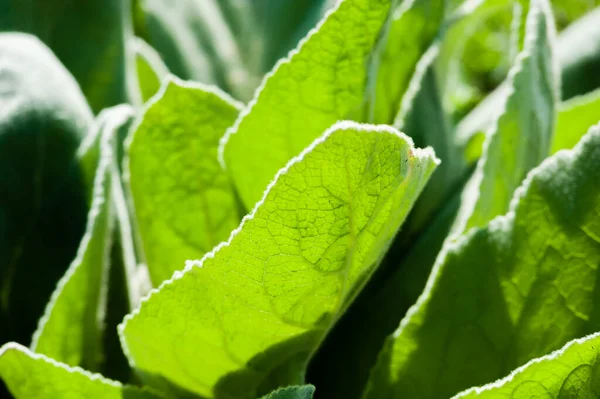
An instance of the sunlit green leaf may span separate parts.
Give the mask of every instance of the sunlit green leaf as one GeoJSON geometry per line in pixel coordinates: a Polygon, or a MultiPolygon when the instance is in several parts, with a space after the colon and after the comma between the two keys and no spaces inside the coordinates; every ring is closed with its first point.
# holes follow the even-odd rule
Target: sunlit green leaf
{"type": "Polygon", "coordinates": [[[334,10],[299,46],[288,58],[282,60],[257,91],[255,98],[244,111],[222,142],[220,150],[224,161],[245,206],[250,210],[260,198],[263,192],[278,170],[301,151],[331,125],[340,119],[355,119],[362,114],[366,88],[373,65],[375,50],[382,42],[381,33],[397,1],[383,0],[342,0],[334,10]]]}
{"type": "Polygon", "coordinates": [[[198,263],[189,263],[184,272],[176,274],[149,297],[124,323],[121,330],[124,346],[136,368],[154,385],[162,382],[153,377],[160,376],[185,389],[205,396],[219,398],[248,398],[280,386],[302,383],[305,364],[331,326],[349,304],[373,271],[433,170],[437,161],[430,150],[414,149],[409,139],[391,128],[343,122],[333,127],[279,172],[255,209],[232,234],[229,241],[208,254],[198,263]]]}
{"type": "Polygon", "coordinates": [[[546,356],[532,360],[525,365],[516,369],[507,377],[479,388],[470,389],[454,397],[454,399],[467,398],[500,399],[508,398],[515,399],[548,398],[563,399],[597,397],[600,390],[599,381],[599,369],[598,359],[600,343],[600,334],[596,333],[587,337],[571,341],[561,349],[546,356]]]}
{"type": "Polygon", "coordinates": [[[159,394],[129,386],[124,386],[119,382],[108,380],[99,375],[86,372],[79,368],[70,367],[45,356],[33,353],[23,346],[13,343],[9,343],[0,348],[0,379],[4,381],[15,399],[79,399],[83,398],[106,399],[160,399],[159,394]]]}
{"type": "Polygon", "coordinates": [[[135,129],[129,149],[129,179],[137,224],[152,282],[157,286],[172,275],[174,271],[182,269],[186,260],[200,258],[216,245],[225,240],[241,219],[237,199],[230,181],[218,162],[217,151],[219,140],[238,115],[241,105],[214,88],[171,79],[166,81],[160,93],[152,100],[135,129]]]}

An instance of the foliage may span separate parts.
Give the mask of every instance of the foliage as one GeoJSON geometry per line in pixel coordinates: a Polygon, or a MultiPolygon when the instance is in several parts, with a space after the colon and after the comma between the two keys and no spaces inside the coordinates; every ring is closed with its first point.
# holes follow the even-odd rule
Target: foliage
{"type": "Polygon", "coordinates": [[[341,399],[594,397],[599,395],[600,269],[600,47],[600,11],[595,2],[535,0],[239,0],[0,1],[0,398],[90,398],[341,399]]]}

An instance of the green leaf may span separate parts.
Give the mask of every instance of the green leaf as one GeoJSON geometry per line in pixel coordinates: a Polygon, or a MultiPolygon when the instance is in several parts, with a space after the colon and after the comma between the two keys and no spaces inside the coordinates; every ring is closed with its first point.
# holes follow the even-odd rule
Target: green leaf
{"type": "Polygon", "coordinates": [[[401,103],[419,61],[432,44],[440,29],[444,20],[446,4],[444,0],[406,0],[394,11],[390,26],[386,44],[381,52],[377,75],[374,105],[374,116],[373,120],[377,123],[391,124],[396,117],[401,107],[401,103]]]}
{"type": "Polygon", "coordinates": [[[127,61],[125,41],[131,34],[128,22],[130,13],[128,0],[0,0],[0,31],[16,31],[34,34],[44,42],[57,56],[79,83],[92,109],[97,113],[103,108],[128,101],[130,94],[127,90],[127,61]]]}
{"type": "Polygon", "coordinates": [[[258,28],[264,41],[261,49],[264,53],[262,62],[260,66],[263,73],[269,71],[278,60],[283,57],[316,25],[326,12],[335,6],[337,0],[263,0],[252,2],[254,6],[258,28]]]}
{"type": "Polygon", "coordinates": [[[484,386],[470,389],[454,397],[454,399],[465,398],[501,399],[509,397],[513,399],[545,398],[567,399],[572,398],[592,398],[597,397],[600,390],[599,382],[599,366],[598,361],[600,341],[600,334],[598,333],[589,336],[571,341],[561,349],[543,357],[535,359],[518,368],[505,378],[484,386]]]}
{"type": "Polygon", "coordinates": [[[111,198],[111,189],[114,160],[114,135],[117,127],[129,117],[129,108],[115,108],[106,116],[110,122],[96,135],[101,136],[99,144],[101,156],[98,162],[93,187],[92,201],[88,217],[86,231],[79,247],[77,255],[56,288],[34,335],[31,347],[34,352],[46,355],[57,361],[73,366],[81,366],[89,370],[98,371],[103,359],[102,341],[104,333],[104,320],[111,246],[112,240],[114,215],[111,198]]]}
{"type": "Polygon", "coordinates": [[[172,78],[166,81],[160,93],[151,101],[133,135],[129,150],[129,177],[136,218],[151,278],[155,286],[171,277],[175,270],[180,270],[187,259],[198,259],[228,237],[230,232],[238,225],[241,217],[235,193],[227,176],[218,162],[217,153],[219,141],[228,127],[233,124],[241,106],[222,92],[210,87],[181,81],[172,78]]]}
{"type": "Polygon", "coordinates": [[[250,210],[260,198],[263,192],[278,170],[307,146],[332,124],[341,119],[351,119],[362,114],[366,88],[373,65],[376,51],[382,42],[382,31],[397,1],[387,0],[342,0],[334,10],[301,43],[297,49],[279,63],[257,91],[253,100],[242,113],[233,128],[228,131],[221,144],[220,152],[244,204],[250,210]]]}
{"type": "Polygon", "coordinates": [[[389,337],[373,371],[365,398],[399,397],[432,398],[445,398],[471,386],[487,383],[501,377],[529,360],[559,348],[572,339],[600,329],[600,308],[596,302],[600,285],[597,278],[600,261],[600,155],[600,126],[595,126],[572,151],[562,151],[545,161],[531,172],[523,185],[517,191],[507,214],[496,218],[484,228],[474,229],[455,243],[446,247],[439,256],[425,290],[393,336],[389,337]]]}
{"type": "Polygon", "coordinates": [[[51,293],[75,256],[80,240],[84,233],[88,204],[88,192],[84,172],[77,159],[76,152],[84,135],[93,124],[93,116],[77,84],[47,47],[34,37],[26,34],[2,33],[0,39],[0,172],[0,276],[0,342],[15,341],[28,344],[51,293]]]}
{"type": "Polygon", "coordinates": [[[136,56],[136,66],[138,82],[143,102],[148,101],[151,97],[157,93],[161,86],[161,82],[165,79],[169,72],[157,52],[149,45],[141,39],[136,37],[133,41],[133,45],[136,56]]]}
{"type": "Polygon", "coordinates": [[[269,394],[262,397],[261,399],[312,399],[315,390],[314,386],[310,385],[306,385],[302,386],[293,386],[279,389],[269,394]]]}
{"type": "Polygon", "coordinates": [[[207,397],[224,398],[248,398],[280,386],[302,383],[305,363],[328,331],[374,270],[400,225],[438,162],[431,150],[414,149],[409,138],[388,127],[342,122],[333,127],[281,170],[253,211],[232,234],[229,241],[208,254],[199,262],[190,262],[183,273],[177,273],[142,303],[141,307],[126,319],[120,330],[124,347],[134,366],[154,384],[159,382],[149,377],[158,375],[181,387],[207,397]]]}
{"type": "Polygon", "coordinates": [[[109,137],[102,137],[102,159],[97,168],[91,207],[88,216],[87,227],[76,257],[56,288],[34,335],[31,349],[49,356],[57,360],[73,366],[84,365],[90,369],[96,369],[101,360],[102,354],[101,347],[102,321],[99,315],[102,291],[108,269],[108,251],[111,233],[110,192],[110,159],[112,155],[108,141],[109,137]]]}
{"type": "Polygon", "coordinates": [[[531,2],[530,8],[527,18],[525,44],[509,74],[507,96],[494,128],[486,138],[484,145],[484,154],[478,163],[476,170],[464,191],[461,207],[452,233],[455,237],[471,228],[484,226],[493,218],[506,212],[514,191],[520,184],[530,170],[544,160],[549,153],[555,124],[559,85],[558,67],[553,52],[555,33],[550,7],[546,0],[536,0],[531,2]]]}
{"type": "Polygon", "coordinates": [[[555,135],[553,141],[552,154],[562,149],[568,149],[573,148],[590,127],[600,120],[600,89],[582,96],[575,97],[570,100],[565,102],[560,105],[555,135]]]}
{"type": "Polygon", "coordinates": [[[6,384],[15,399],[54,399],[58,398],[65,399],[79,399],[83,398],[106,399],[157,399],[161,397],[153,392],[129,386],[124,386],[118,382],[105,379],[101,375],[89,373],[77,367],[74,368],[58,362],[43,355],[39,355],[16,343],[10,343],[0,348],[0,377],[6,384]]]}
{"type": "Polygon", "coordinates": [[[139,0],[144,10],[147,35],[150,44],[159,51],[170,70],[179,77],[216,85],[240,100],[249,101],[264,74],[270,70],[277,60],[297,45],[298,41],[313,27],[335,0],[271,0],[249,1],[227,0],[179,0],[175,3],[169,0],[139,0]]]}

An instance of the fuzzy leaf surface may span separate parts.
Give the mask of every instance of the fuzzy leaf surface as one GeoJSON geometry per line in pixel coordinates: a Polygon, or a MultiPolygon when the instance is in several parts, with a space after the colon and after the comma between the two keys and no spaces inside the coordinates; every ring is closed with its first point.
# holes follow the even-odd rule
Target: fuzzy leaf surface
{"type": "MultiPolygon", "coordinates": [[[[96,133],[101,136],[97,144],[100,148],[100,158],[97,163],[90,209],[88,216],[86,231],[80,244],[77,255],[60,281],[48,304],[34,336],[31,347],[33,351],[50,357],[57,361],[73,366],[81,366],[89,370],[97,370],[103,360],[103,352],[102,341],[104,329],[105,299],[112,241],[114,213],[112,207],[112,177],[114,162],[114,136],[117,126],[129,117],[128,109],[116,108],[107,116],[110,122],[96,133]]],[[[96,140],[92,140],[92,145],[96,144],[96,140]]]]}
{"type": "Polygon", "coordinates": [[[154,376],[158,375],[187,390],[212,398],[249,398],[281,386],[302,383],[305,364],[328,330],[360,289],[379,262],[389,244],[438,162],[431,150],[414,149],[411,140],[391,128],[343,122],[335,125],[280,171],[255,209],[231,235],[229,241],[208,254],[198,263],[192,263],[153,293],[121,326],[122,342],[135,367],[148,377],[149,383],[161,383],[154,376]]]}
{"type": "Polygon", "coordinates": [[[58,398],[65,399],[79,399],[83,398],[106,399],[160,399],[159,395],[130,386],[124,386],[118,382],[105,379],[101,375],[88,373],[77,367],[70,367],[45,356],[34,353],[19,344],[9,343],[0,348],[0,379],[4,381],[12,395],[17,399],[54,399],[58,398]]]}
{"type": "Polygon", "coordinates": [[[591,398],[598,397],[600,390],[600,365],[598,361],[600,344],[600,334],[597,333],[589,336],[571,341],[561,349],[541,358],[537,358],[518,368],[505,378],[484,386],[470,389],[454,397],[454,399],[465,398],[498,399],[518,399],[541,398],[566,399],[577,398],[591,398]]]}
{"type": "Polygon", "coordinates": [[[230,232],[238,225],[241,218],[232,185],[218,161],[217,152],[219,140],[238,115],[240,105],[218,90],[197,84],[186,83],[175,78],[166,81],[162,90],[151,102],[134,132],[128,153],[129,161],[129,179],[137,222],[151,279],[155,287],[172,276],[174,271],[182,268],[186,260],[198,259],[228,237],[230,232]]]}

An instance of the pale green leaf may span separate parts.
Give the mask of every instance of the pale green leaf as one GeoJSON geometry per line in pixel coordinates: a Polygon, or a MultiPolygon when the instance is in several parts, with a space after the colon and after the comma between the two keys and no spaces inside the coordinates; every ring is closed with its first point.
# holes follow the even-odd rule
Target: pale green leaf
{"type": "Polygon", "coordinates": [[[378,47],[383,43],[382,33],[396,0],[342,0],[338,5],[301,43],[288,57],[280,61],[255,94],[254,98],[222,141],[220,151],[224,161],[245,206],[250,210],[260,198],[264,190],[280,168],[300,152],[332,124],[341,119],[354,119],[361,114],[366,99],[365,92],[378,47]]]}
{"type": "Polygon", "coordinates": [[[104,399],[158,399],[160,396],[147,390],[142,390],[129,386],[124,386],[118,382],[105,379],[101,375],[89,373],[77,367],[70,367],[45,356],[34,353],[19,344],[9,343],[0,348],[0,378],[5,383],[15,399],[79,399],[83,398],[104,399]]]}
{"type": "Polygon", "coordinates": [[[238,225],[241,217],[234,190],[227,176],[218,162],[217,153],[219,140],[238,115],[240,104],[215,88],[185,82],[170,78],[150,103],[134,131],[128,152],[129,162],[129,180],[137,224],[152,282],[157,286],[172,275],[175,270],[180,270],[187,259],[198,259],[228,237],[230,232],[238,225]]]}
{"type": "Polygon", "coordinates": [[[143,103],[147,101],[157,93],[163,80],[167,76],[169,72],[167,68],[164,64],[159,55],[151,46],[141,39],[136,37],[133,41],[133,47],[135,52],[137,77],[143,103]]]}
{"type": "Polygon", "coordinates": [[[414,149],[409,138],[388,127],[342,122],[335,125],[280,171],[254,210],[231,235],[230,240],[205,256],[199,263],[193,262],[154,292],[121,326],[122,343],[134,366],[154,384],[159,383],[153,376],[160,376],[183,388],[208,397],[223,398],[248,398],[280,386],[302,383],[303,368],[310,355],[374,270],[400,225],[438,162],[430,150],[414,149]]]}
{"type": "Polygon", "coordinates": [[[552,154],[562,149],[568,149],[573,148],[590,127],[600,121],[600,89],[582,96],[575,97],[561,104],[559,110],[555,135],[553,141],[552,154]]]}
{"type": "Polygon", "coordinates": [[[264,53],[261,67],[263,72],[270,70],[275,63],[297,45],[310,29],[314,28],[327,11],[335,6],[338,0],[261,0],[252,2],[256,11],[256,18],[264,43],[261,49],[264,53]]]}
{"type": "Polygon", "coordinates": [[[302,386],[293,386],[279,389],[269,394],[262,397],[261,399],[311,399],[315,390],[314,386],[308,385],[302,386]]]}
{"type": "Polygon", "coordinates": [[[553,52],[555,33],[553,18],[547,0],[533,0],[527,17],[525,42],[523,48],[509,74],[504,107],[499,110],[499,114],[495,127],[486,138],[484,145],[484,152],[471,179],[464,190],[462,202],[452,234],[456,236],[471,228],[484,226],[493,218],[506,212],[514,192],[531,169],[539,164],[549,153],[555,125],[559,85],[558,67],[553,52]]]}
{"type": "Polygon", "coordinates": [[[504,399],[528,399],[533,398],[550,399],[597,398],[600,393],[600,365],[598,361],[600,353],[600,334],[598,333],[589,336],[571,341],[561,349],[543,357],[534,359],[523,366],[516,369],[508,376],[502,379],[484,386],[470,389],[454,397],[454,399],[465,398],[504,399]]]}
{"type": "Polygon", "coordinates": [[[506,375],[525,362],[559,348],[570,340],[600,329],[600,308],[596,300],[600,287],[598,273],[600,262],[600,171],[600,126],[595,126],[573,150],[559,152],[534,169],[517,191],[507,214],[496,218],[484,228],[476,229],[444,249],[438,258],[425,290],[393,336],[389,337],[374,369],[364,398],[412,397],[421,399],[445,398],[471,386],[484,384],[506,375]]]}
{"type": "Polygon", "coordinates": [[[78,82],[92,108],[96,113],[106,107],[126,102],[131,98],[127,88],[127,58],[125,42],[131,36],[131,28],[128,21],[130,4],[128,0],[0,0],[0,31],[14,31],[30,33],[41,39],[56,55],[78,82]]]}
{"type": "Polygon", "coordinates": [[[46,46],[33,36],[19,33],[0,33],[0,172],[0,275],[0,342],[13,341],[29,344],[38,320],[42,316],[46,302],[75,255],[84,232],[89,203],[86,176],[76,157],[76,152],[84,136],[93,125],[93,115],[74,79],[46,46]]]}

